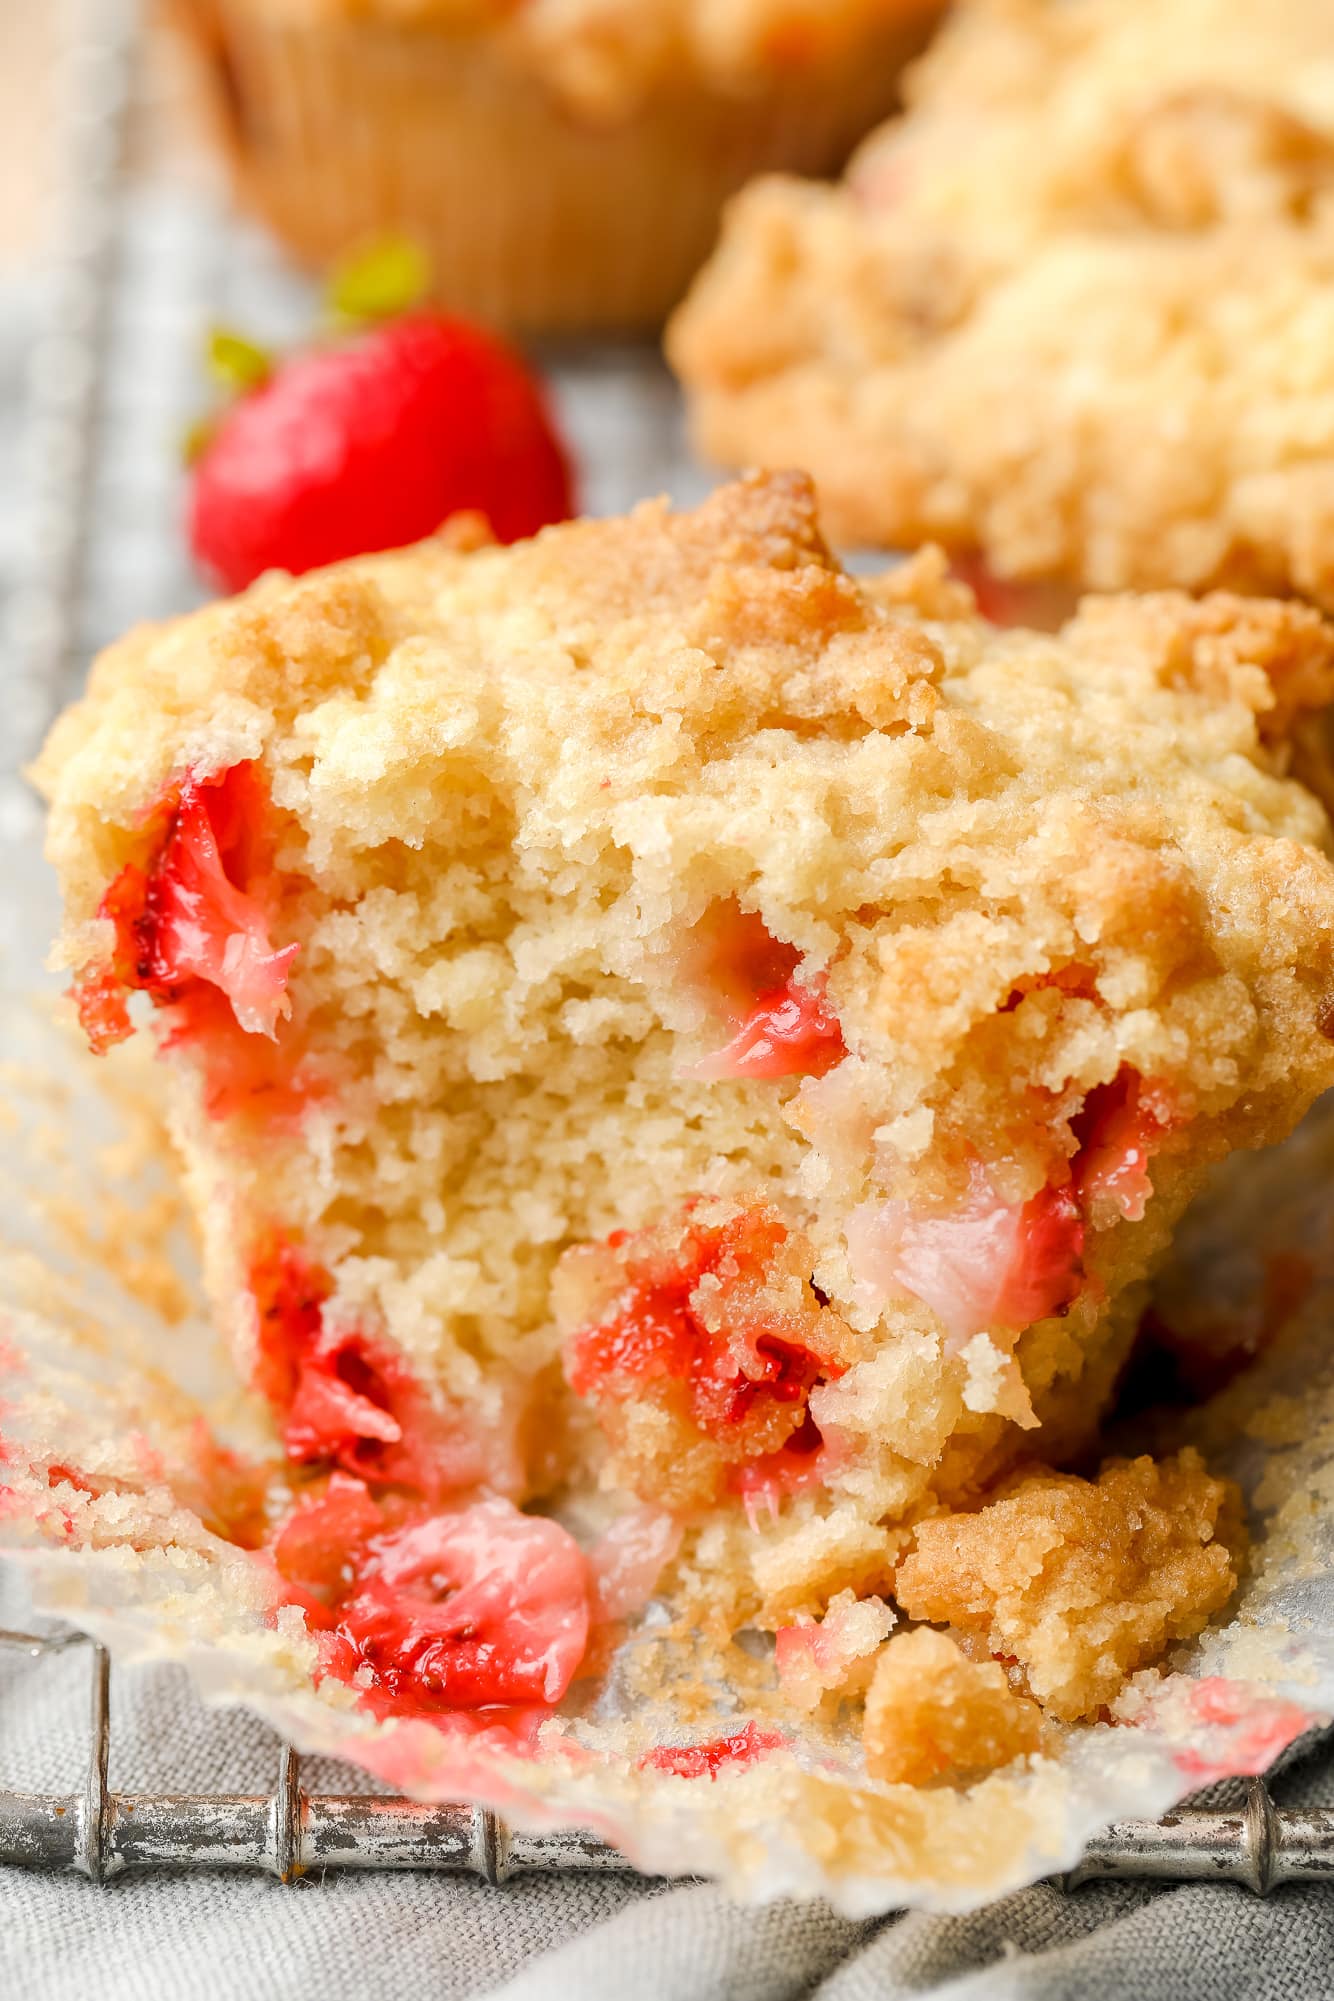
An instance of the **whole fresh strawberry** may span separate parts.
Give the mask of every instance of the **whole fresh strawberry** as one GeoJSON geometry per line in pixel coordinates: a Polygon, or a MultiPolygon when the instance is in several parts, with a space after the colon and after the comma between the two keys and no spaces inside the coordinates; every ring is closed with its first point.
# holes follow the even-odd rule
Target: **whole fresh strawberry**
{"type": "Polygon", "coordinates": [[[230,335],[214,336],[214,365],[243,391],[208,428],[192,467],[188,517],[190,546],[211,582],[238,591],[270,567],[298,573],[344,558],[407,544],[430,534],[453,512],[480,510],[501,542],[519,539],[573,511],[570,465],[538,384],[512,349],[478,326],[419,309],[356,335],[305,349],[270,365],[260,351],[230,335]]]}

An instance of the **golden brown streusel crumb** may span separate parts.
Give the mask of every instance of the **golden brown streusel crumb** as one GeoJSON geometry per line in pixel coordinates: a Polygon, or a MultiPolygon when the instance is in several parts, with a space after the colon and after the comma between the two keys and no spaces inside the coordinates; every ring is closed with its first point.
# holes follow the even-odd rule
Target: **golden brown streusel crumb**
{"type": "Polygon", "coordinates": [[[918,1524],[915,1549],[898,1568],[894,1595],[910,1617],[941,1621],[982,1638],[992,1654],[1017,1660],[1042,1707],[1063,1720],[1092,1714],[1115,1696],[1127,1675],[1158,1658],[1170,1643],[1194,1636],[1234,1592],[1243,1538],[1239,1524],[1240,1497],[1232,1483],[1209,1476],[1197,1452],[1188,1449],[1171,1460],[1108,1461],[1093,1482],[1043,1469],[1019,1476],[976,1512],[943,1516],[918,1524]]]}
{"type": "Polygon", "coordinates": [[[914,1785],[978,1775],[1036,1751],[1040,1745],[1041,1713],[1036,1702],[1012,1689],[1001,1664],[970,1660],[948,1635],[923,1627],[889,1637],[878,1655],[866,1700],[863,1735],[868,1771],[882,1781],[914,1785]]]}
{"type": "Polygon", "coordinates": [[[927,554],[873,591],[842,571],[821,538],[809,481],[755,476],[683,515],[651,502],[624,520],[576,522],[509,549],[448,537],[295,581],[279,579],[110,651],[39,761],[67,920],[59,949],[98,1040],[128,1029],[125,1001],[157,1025],[212,1297],[241,1367],[299,1462],[457,1499],[481,1489],[633,1513],[710,1630],[820,1617],[836,1593],[884,1594],[914,1523],[1028,1462],[1085,1450],[1132,1341],[1147,1276],[1213,1159],[1284,1136],[1334,1075],[1334,873],[1324,810],[1288,773],[1292,730],[1334,690],[1334,631],[1306,607],[1169,595],[1086,606],[1059,633],[997,632],[927,554]]]}
{"type": "Polygon", "coordinates": [[[867,141],[838,187],[774,178],[758,181],[734,203],[719,249],[674,323],[669,350],[690,394],[699,442],[723,463],[802,463],[816,474],[831,531],[841,541],[903,547],[932,536],[1008,579],[1062,578],[1081,588],[1217,587],[1301,592],[1334,605],[1334,45],[1325,0],[966,0],[908,81],[909,110],[867,141]]]}

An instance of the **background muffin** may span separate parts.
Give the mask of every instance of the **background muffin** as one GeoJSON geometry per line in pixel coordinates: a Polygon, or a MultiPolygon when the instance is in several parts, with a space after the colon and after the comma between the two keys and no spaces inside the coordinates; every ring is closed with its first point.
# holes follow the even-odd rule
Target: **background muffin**
{"type": "Polygon", "coordinates": [[[827,173],[895,100],[899,65],[925,38],[932,0],[721,0],[533,0],[518,9],[501,0],[170,0],[169,12],[187,34],[239,189],[304,259],[327,261],[359,238],[406,229],[430,251],[447,304],[508,325],[534,331],[650,327],[661,321],[710,247],[721,201],[761,168],[827,173]]]}
{"type": "Polygon", "coordinates": [[[870,139],[837,189],[768,178],[736,203],[720,249],[673,328],[672,356],[693,397],[696,437],[724,462],[807,465],[820,484],[826,521],[837,538],[895,546],[931,535],[1007,579],[1053,578],[1095,589],[1217,586],[1303,593],[1334,604],[1334,15],[1318,0],[970,0],[908,81],[909,113],[870,139]]]}

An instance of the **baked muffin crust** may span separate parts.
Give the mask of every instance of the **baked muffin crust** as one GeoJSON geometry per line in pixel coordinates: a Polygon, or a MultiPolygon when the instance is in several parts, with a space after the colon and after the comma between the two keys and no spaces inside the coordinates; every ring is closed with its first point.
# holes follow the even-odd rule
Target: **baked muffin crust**
{"type": "Polygon", "coordinates": [[[586,112],[623,111],[650,89],[689,78],[741,96],[779,76],[836,59],[863,37],[871,44],[884,26],[935,12],[936,0],[527,0],[517,9],[506,0],[245,0],[268,19],[291,27],[359,22],[490,39],[521,68],[532,70],[586,112]]]}
{"type": "Polygon", "coordinates": [[[906,82],[909,110],[866,142],[838,188],[771,178],[736,201],[719,250],[676,320],[670,343],[704,449],[726,463],[804,463],[818,478],[829,531],[841,542],[903,547],[933,536],[1005,579],[1061,578],[1079,588],[1227,587],[1304,594],[1334,604],[1334,391],[1330,277],[1334,250],[1334,37],[1320,0],[1164,0],[969,0],[906,82]]]}

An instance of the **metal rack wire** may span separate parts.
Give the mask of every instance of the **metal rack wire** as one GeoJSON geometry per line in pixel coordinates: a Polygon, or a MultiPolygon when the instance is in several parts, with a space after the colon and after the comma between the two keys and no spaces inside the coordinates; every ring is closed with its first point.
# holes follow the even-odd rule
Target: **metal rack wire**
{"type": "Polygon", "coordinates": [[[0,1647],[42,1656],[87,1647],[91,1658],[90,1746],[84,1783],[78,1792],[63,1794],[0,1790],[0,1863],[77,1874],[101,1884],[131,1869],[247,1870],[267,1874],[286,1884],[335,1869],[428,1870],[471,1873],[496,1886],[521,1873],[559,1869],[625,1870],[628,1866],[619,1852],[592,1836],[574,1831],[514,1832],[488,1808],[357,1794],[306,1794],[300,1783],[300,1755],[288,1744],[280,1749],[274,1790],[268,1794],[145,1794],[112,1791],[109,1782],[111,1742],[111,1665],[107,1650],[77,1631],[45,1636],[0,1630],[0,1647]]]}
{"type": "MultiPolygon", "coordinates": [[[[353,1794],[309,1794],[301,1787],[299,1754],[289,1744],[281,1747],[274,1790],[266,1795],[116,1793],[109,1786],[111,1736],[110,1659],[105,1649],[76,1631],[49,1637],[0,1630],[0,1646],[40,1656],[87,1646],[92,1660],[89,1760],[81,1791],[56,1795],[0,1790],[0,1863],[75,1874],[101,1884],[129,1870],[194,1869],[254,1871],[287,1883],[337,1870],[422,1870],[472,1873],[495,1887],[524,1872],[573,1869],[623,1870],[628,1866],[618,1851],[591,1835],[570,1829],[535,1833],[512,1830],[489,1808],[353,1794]]],[[[1058,1879],[1066,1890],[1105,1879],[1234,1882],[1261,1896],[1288,1882],[1334,1882],[1334,1809],[1279,1810],[1261,1780],[1253,1780],[1243,1806],[1224,1811],[1185,1807],[1157,1821],[1116,1822],[1090,1845],[1077,1867],[1058,1879]]]]}

